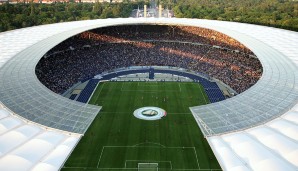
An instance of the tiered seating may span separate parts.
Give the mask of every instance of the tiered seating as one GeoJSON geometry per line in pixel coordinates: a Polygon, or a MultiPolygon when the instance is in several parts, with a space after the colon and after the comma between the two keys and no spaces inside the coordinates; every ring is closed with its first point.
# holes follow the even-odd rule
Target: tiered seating
{"type": "Polygon", "coordinates": [[[210,101],[212,103],[224,100],[225,98],[225,97],[222,92],[218,86],[215,82],[206,81],[202,81],[204,82],[201,82],[210,101]]]}
{"type": "Polygon", "coordinates": [[[86,86],[82,91],[77,99],[77,101],[84,103],[87,103],[96,86],[99,81],[98,79],[91,79],[86,86]]]}
{"type": "Polygon", "coordinates": [[[200,82],[205,89],[219,89],[218,85],[214,82],[209,81],[204,79],[201,79],[200,82]]]}

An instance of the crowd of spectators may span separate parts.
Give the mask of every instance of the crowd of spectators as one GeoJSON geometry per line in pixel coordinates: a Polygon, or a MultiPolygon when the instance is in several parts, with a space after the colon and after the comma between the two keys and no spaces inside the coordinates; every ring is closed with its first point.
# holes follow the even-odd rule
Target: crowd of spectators
{"type": "MultiPolygon", "coordinates": [[[[177,26],[171,25],[173,26],[159,25],[132,25],[134,26],[128,25],[130,26],[115,26],[102,28],[93,30],[89,32],[85,32],[79,35],[82,39],[83,38],[94,40],[98,40],[98,35],[104,35],[111,38],[112,37],[138,41],[149,40],[170,40],[175,41],[198,42],[203,44],[219,46],[226,48],[240,51],[244,52],[248,54],[254,54],[242,44],[236,40],[226,35],[216,31],[204,28],[189,26],[177,26]]],[[[116,41],[111,39],[110,39],[112,41],[116,41]]]]}
{"type": "Polygon", "coordinates": [[[103,72],[119,68],[133,66],[173,66],[187,69],[207,74],[222,81],[239,93],[243,92],[257,82],[262,73],[262,67],[258,59],[252,55],[252,52],[233,39],[219,33],[211,30],[193,27],[171,26],[154,26],[150,25],[144,26],[135,26],[130,26],[108,27],[85,32],[80,34],[65,41],[58,45],[50,51],[41,59],[36,68],[36,72],[37,76],[43,84],[56,93],[62,93],[73,85],[78,82],[92,77],[103,72]]]}

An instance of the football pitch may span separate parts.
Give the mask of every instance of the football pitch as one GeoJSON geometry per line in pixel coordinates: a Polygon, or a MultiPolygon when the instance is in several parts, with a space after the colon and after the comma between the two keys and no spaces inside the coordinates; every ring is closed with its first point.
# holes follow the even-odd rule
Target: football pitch
{"type": "Polygon", "coordinates": [[[210,102],[202,86],[198,83],[168,82],[102,82],[97,87],[89,103],[103,107],[62,168],[63,171],[74,170],[143,170],[195,170],[221,170],[221,169],[207,141],[204,137],[190,111],[189,107],[206,104],[210,102]],[[137,119],[133,114],[136,109],[148,106],[154,106],[164,109],[168,114],[161,119],[153,121],[137,119]]]}

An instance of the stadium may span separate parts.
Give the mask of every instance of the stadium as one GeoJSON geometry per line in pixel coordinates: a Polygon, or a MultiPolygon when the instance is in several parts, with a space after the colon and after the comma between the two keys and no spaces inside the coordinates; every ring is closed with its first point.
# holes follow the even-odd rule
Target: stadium
{"type": "Polygon", "coordinates": [[[194,19],[158,18],[120,18],[114,19],[90,20],[55,24],[33,27],[0,33],[1,54],[0,61],[0,150],[0,170],[298,170],[298,117],[297,60],[298,34],[294,32],[268,27],[230,22],[194,19]]]}

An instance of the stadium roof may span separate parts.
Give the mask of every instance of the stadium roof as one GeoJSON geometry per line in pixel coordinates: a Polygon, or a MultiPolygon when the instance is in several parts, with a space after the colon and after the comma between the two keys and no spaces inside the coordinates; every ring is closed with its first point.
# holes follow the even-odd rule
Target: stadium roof
{"type": "Polygon", "coordinates": [[[190,108],[206,137],[207,136],[215,135],[242,130],[262,124],[280,116],[293,107],[298,102],[298,83],[297,66],[291,58],[295,57],[295,51],[298,41],[293,37],[298,36],[298,33],[265,27],[243,24],[229,23],[228,25],[216,23],[214,28],[217,30],[233,37],[240,41],[252,50],[257,56],[261,62],[263,67],[263,74],[260,80],[251,88],[235,97],[219,103],[195,107],[190,108]],[[217,29],[218,25],[221,28],[217,29]]]}
{"type": "Polygon", "coordinates": [[[44,128],[40,126],[33,123],[24,122],[23,120],[15,116],[0,104],[0,171],[18,171],[27,170],[40,171],[38,170],[47,171],[54,171],[59,170],[70,153],[79,141],[80,137],[79,135],[68,134],[60,131],[50,130],[44,128]]]}
{"type": "MultiPolygon", "coordinates": [[[[0,33],[0,101],[16,115],[44,126],[76,133],[84,133],[93,120],[100,108],[71,101],[52,92],[39,82],[35,74],[35,67],[40,58],[50,49],[60,42],[78,33],[94,28],[113,25],[134,24],[167,24],[190,25],[208,28],[224,33],[238,40],[252,50],[259,58],[263,66],[263,74],[260,80],[248,90],[232,98],[217,103],[191,108],[196,121],[207,138],[221,165],[224,170],[278,170],[284,168],[288,170],[297,170],[298,164],[297,158],[298,154],[298,117],[296,104],[298,100],[297,78],[298,33],[284,30],[254,25],[219,21],[187,19],[128,18],[130,19],[111,19],[73,22],[33,27],[0,33]]],[[[10,151],[2,154],[9,155],[14,151],[10,151]]],[[[0,166],[2,164],[3,156],[0,160],[0,166]]],[[[0,138],[5,135],[1,133],[0,138]]],[[[25,164],[20,161],[20,165],[25,164]]]]}
{"type": "Polygon", "coordinates": [[[0,69],[0,92],[1,102],[15,113],[26,119],[49,127],[71,132],[83,134],[87,129],[99,111],[101,107],[81,103],[64,98],[48,89],[43,85],[40,82],[35,74],[35,68],[38,62],[43,55],[54,46],[65,39],[72,34],[59,29],[62,33],[54,35],[56,33],[53,29],[49,31],[43,27],[32,27],[34,28],[23,29],[0,34],[1,53],[2,51],[0,65],[4,65],[0,69]]]}

